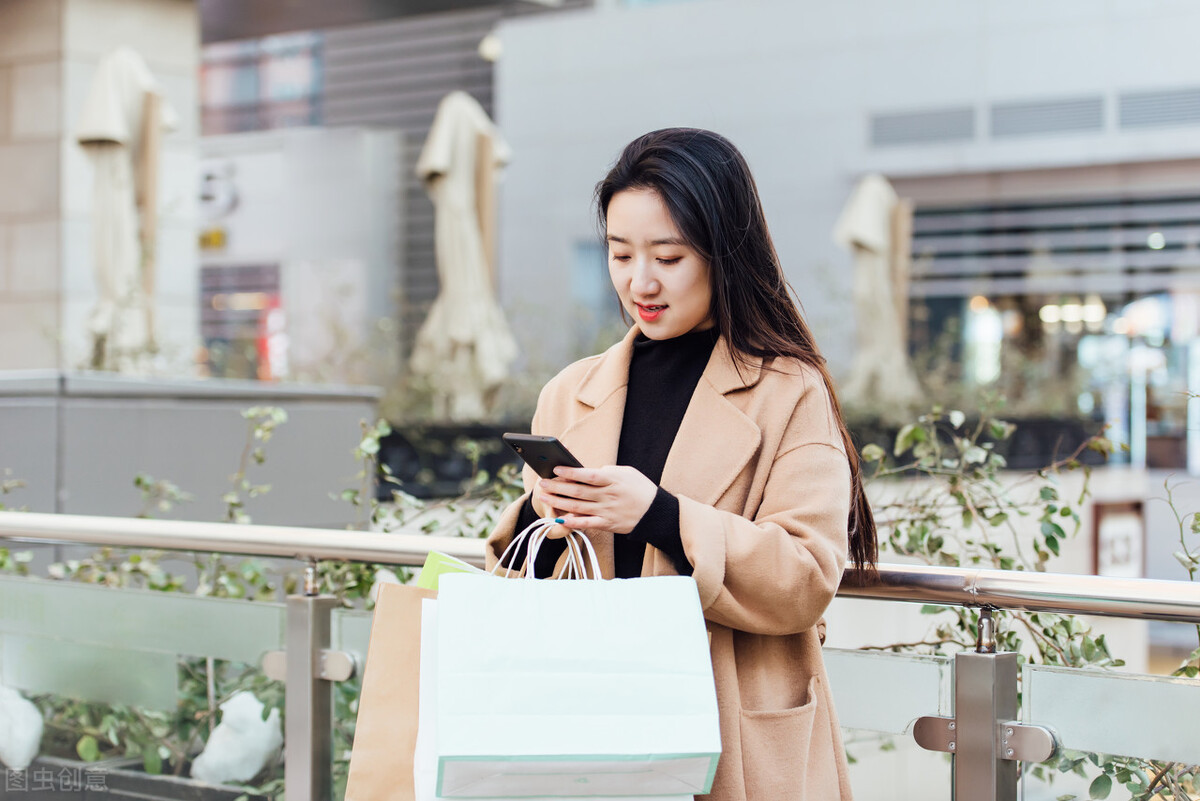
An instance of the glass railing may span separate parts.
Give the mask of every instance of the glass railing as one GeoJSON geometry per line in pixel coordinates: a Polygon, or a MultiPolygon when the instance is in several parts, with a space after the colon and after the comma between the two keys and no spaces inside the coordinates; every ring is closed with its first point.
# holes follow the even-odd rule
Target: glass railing
{"type": "MultiPolygon", "coordinates": [[[[1200,764],[1200,680],[1029,664],[1018,667],[1016,654],[993,653],[987,625],[974,652],[942,656],[826,648],[827,671],[851,761],[851,780],[858,798],[1056,799],[1073,794],[1085,799],[1105,788],[1090,754],[1132,757],[1178,765],[1200,764]],[[1058,765],[1080,759],[1083,776],[1059,772],[1058,765]]],[[[0,682],[23,691],[162,710],[174,709],[180,691],[181,661],[216,660],[225,664],[264,665],[266,674],[288,681],[285,793],[290,801],[314,801],[331,797],[330,765],[335,756],[334,707],[320,702],[365,659],[372,615],[299,595],[283,603],[234,600],[6,576],[0,578],[0,682]],[[319,668],[297,672],[295,665],[316,666],[315,651],[346,659],[323,677],[319,668]]],[[[289,558],[348,559],[419,566],[430,549],[480,562],[482,542],[457,538],[0,512],[0,539],[202,551],[289,558]]],[[[849,574],[839,594],[851,598],[1116,616],[1200,623],[1200,587],[1188,583],[887,565],[879,583],[865,585],[849,574]]],[[[1123,798],[1156,778],[1134,764],[1129,770],[1131,789],[1115,786],[1108,798],[1123,798]]]]}

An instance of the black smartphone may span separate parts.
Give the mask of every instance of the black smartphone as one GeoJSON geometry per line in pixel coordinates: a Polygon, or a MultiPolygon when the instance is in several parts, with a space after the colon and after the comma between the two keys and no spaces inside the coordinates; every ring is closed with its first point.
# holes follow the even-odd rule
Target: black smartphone
{"type": "Polygon", "coordinates": [[[584,467],[556,437],[515,433],[504,433],[501,438],[510,447],[542,478],[554,478],[554,468],[558,466],[584,467]]]}

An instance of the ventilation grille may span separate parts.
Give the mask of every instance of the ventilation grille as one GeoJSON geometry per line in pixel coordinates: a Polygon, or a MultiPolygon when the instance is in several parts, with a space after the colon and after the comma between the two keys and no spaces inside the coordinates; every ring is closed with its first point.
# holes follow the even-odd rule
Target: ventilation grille
{"type": "Polygon", "coordinates": [[[871,117],[871,141],[874,146],[883,146],[928,143],[962,142],[972,140],[975,136],[975,112],[971,106],[930,111],[889,114],[876,114],[871,117]]]}
{"type": "Polygon", "coordinates": [[[997,104],[992,106],[990,132],[993,137],[1011,137],[1066,132],[1100,131],[1104,126],[1104,100],[1100,97],[1057,101],[997,104]]]}
{"type": "Polygon", "coordinates": [[[1193,124],[1200,123],[1200,88],[1182,90],[1128,93],[1119,97],[1119,118],[1121,128],[1136,128],[1193,124]]]}
{"type": "Polygon", "coordinates": [[[1091,199],[1078,201],[919,209],[914,217],[912,295],[928,297],[1077,291],[1081,285],[1102,292],[1151,292],[1184,284],[1200,284],[1200,195],[1128,199],[1091,199]]]}

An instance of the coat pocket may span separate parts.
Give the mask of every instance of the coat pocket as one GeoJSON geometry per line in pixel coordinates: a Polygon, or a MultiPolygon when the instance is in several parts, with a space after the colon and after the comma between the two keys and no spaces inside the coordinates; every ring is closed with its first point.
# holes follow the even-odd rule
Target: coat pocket
{"type": "Polygon", "coordinates": [[[742,709],[740,713],[741,758],[747,798],[751,801],[770,799],[774,801],[800,801],[807,795],[805,786],[810,758],[810,749],[817,704],[817,677],[809,681],[806,700],[799,706],[786,709],[765,711],[742,709]]]}

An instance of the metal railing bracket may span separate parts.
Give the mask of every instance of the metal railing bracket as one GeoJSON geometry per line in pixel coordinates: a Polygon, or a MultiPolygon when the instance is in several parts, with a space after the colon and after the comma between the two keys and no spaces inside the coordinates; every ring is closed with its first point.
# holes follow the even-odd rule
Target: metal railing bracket
{"type": "Polygon", "coordinates": [[[926,750],[953,753],[956,749],[957,724],[953,718],[934,716],[924,716],[915,721],[912,732],[914,738],[918,745],[926,750]]]}
{"type": "MultiPolygon", "coordinates": [[[[317,675],[319,679],[333,682],[350,680],[358,673],[358,659],[353,653],[325,650],[320,653],[317,675]]],[[[281,650],[265,653],[261,662],[261,667],[267,678],[276,681],[286,681],[287,659],[286,652],[281,650]]]]}
{"type": "Polygon", "coordinates": [[[1031,762],[1043,762],[1052,758],[1058,752],[1058,741],[1053,731],[1045,727],[1014,722],[1008,722],[1001,725],[1001,750],[1000,757],[1009,760],[1031,762]]]}

